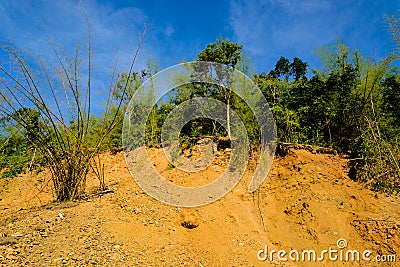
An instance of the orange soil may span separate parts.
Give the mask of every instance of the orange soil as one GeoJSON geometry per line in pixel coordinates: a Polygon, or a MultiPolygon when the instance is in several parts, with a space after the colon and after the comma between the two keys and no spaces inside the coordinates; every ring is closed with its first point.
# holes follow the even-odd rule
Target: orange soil
{"type": "MultiPolygon", "coordinates": [[[[292,149],[290,155],[275,158],[272,169],[262,187],[252,194],[247,191],[254,163],[250,164],[249,169],[236,187],[222,199],[205,206],[194,208],[178,208],[161,203],[146,194],[135,182],[128,171],[122,152],[116,155],[104,154],[100,157],[105,165],[106,183],[114,192],[102,195],[90,194],[97,191],[98,182],[93,174],[89,175],[87,192],[90,197],[76,202],[54,203],[49,181],[50,175],[46,170],[36,175],[21,175],[15,179],[0,179],[0,265],[5,266],[20,266],[24,265],[43,266],[316,266],[317,262],[282,262],[277,259],[260,261],[256,254],[267,245],[270,250],[314,250],[319,253],[330,247],[337,250],[336,240],[343,238],[348,242],[347,249],[363,251],[367,249],[372,251],[371,258],[378,254],[396,254],[398,264],[400,260],[400,197],[374,193],[348,178],[347,157],[323,154],[313,154],[309,151],[292,149]]],[[[167,179],[182,186],[194,186],[206,184],[217,178],[227,165],[229,153],[221,152],[210,167],[198,173],[188,174],[175,168],[170,169],[161,149],[150,149],[149,153],[157,170],[167,179]]],[[[321,263],[325,266],[396,266],[395,263],[359,262],[330,262],[327,258],[321,263]]]]}

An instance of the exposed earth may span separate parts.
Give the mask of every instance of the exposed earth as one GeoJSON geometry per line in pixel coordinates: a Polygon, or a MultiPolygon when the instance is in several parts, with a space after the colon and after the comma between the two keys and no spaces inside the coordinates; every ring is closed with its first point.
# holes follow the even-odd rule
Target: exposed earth
{"type": "MultiPolygon", "coordinates": [[[[50,174],[45,170],[36,174],[24,174],[12,179],[0,179],[0,265],[5,266],[317,266],[396,266],[395,262],[376,262],[376,255],[385,255],[382,259],[393,260],[389,255],[395,255],[398,264],[400,260],[400,196],[374,193],[348,177],[348,159],[345,155],[323,154],[300,147],[290,147],[290,153],[283,157],[276,157],[269,175],[261,188],[252,194],[247,191],[255,162],[251,163],[243,178],[231,192],[216,202],[198,208],[179,208],[162,203],[147,195],[135,182],[128,170],[123,153],[100,155],[105,167],[105,178],[108,191],[97,192],[98,181],[93,173],[89,174],[86,198],[78,201],[63,203],[54,203],[51,189],[50,174]],[[371,250],[370,261],[330,261],[327,253],[321,262],[301,260],[302,250],[314,250],[319,258],[322,251],[330,249],[341,251],[345,254],[347,250],[371,250]],[[268,246],[268,254],[273,250],[285,250],[288,261],[280,261],[275,252],[272,259],[260,260],[266,254],[258,252],[268,246]],[[296,250],[301,254],[298,261],[289,259],[289,252],[296,250]],[[347,246],[340,250],[337,243],[340,238],[342,243],[347,241],[347,246]]],[[[221,149],[212,165],[201,172],[188,174],[170,166],[161,149],[149,149],[149,154],[157,170],[167,179],[176,184],[184,186],[196,186],[210,183],[222,173],[227,165],[230,152],[221,149]]]]}

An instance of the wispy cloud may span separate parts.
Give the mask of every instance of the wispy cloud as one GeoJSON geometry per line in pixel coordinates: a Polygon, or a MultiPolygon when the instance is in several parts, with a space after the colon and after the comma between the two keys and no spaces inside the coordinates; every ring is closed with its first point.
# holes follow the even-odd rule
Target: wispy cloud
{"type": "Polygon", "coordinates": [[[318,64],[318,60],[313,52],[316,47],[332,42],[338,38],[342,38],[351,46],[361,49],[368,48],[381,51],[385,44],[381,40],[388,40],[383,37],[385,33],[382,24],[377,23],[376,19],[383,18],[384,13],[390,10],[390,6],[373,4],[368,1],[344,1],[310,0],[297,1],[283,0],[252,0],[248,1],[232,0],[230,6],[230,24],[233,30],[236,40],[244,44],[247,49],[257,58],[256,62],[266,62],[268,69],[281,56],[291,57],[298,56],[314,65],[318,64]]]}
{"type": "Polygon", "coordinates": [[[297,56],[314,66],[318,64],[318,60],[313,51],[315,47],[331,42],[339,37],[343,38],[349,46],[363,50],[367,55],[382,56],[391,48],[389,34],[386,34],[383,25],[383,15],[391,12],[400,7],[400,1],[376,1],[360,0],[356,1],[310,0],[295,1],[289,0],[240,0],[189,2],[184,5],[177,1],[159,1],[157,5],[144,1],[113,1],[87,0],[21,1],[5,0],[0,2],[0,44],[9,39],[19,48],[35,53],[42,51],[49,47],[47,37],[60,43],[71,53],[76,42],[85,43],[87,39],[86,11],[92,26],[92,44],[95,70],[99,77],[109,74],[117,56],[119,60],[118,68],[126,71],[145,23],[150,28],[136,66],[138,70],[145,66],[148,58],[159,60],[161,68],[178,63],[183,59],[192,60],[209,43],[214,41],[217,36],[228,37],[243,45],[252,57],[259,71],[268,71],[280,56],[292,57],[297,56]]]}
{"type": "Polygon", "coordinates": [[[169,37],[173,35],[172,34],[176,31],[174,29],[171,25],[167,25],[164,31],[165,35],[169,37]]]}
{"type": "Polygon", "coordinates": [[[116,54],[119,53],[122,60],[122,66],[126,65],[134,49],[138,42],[139,34],[143,29],[143,25],[146,20],[145,14],[139,9],[132,7],[117,9],[108,4],[102,4],[96,1],[50,1],[43,3],[26,1],[20,2],[10,1],[1,5],[1,9],[6,11],[0,14],[0,23],[4,25],[1,36],[3,40],[6,39],[10,40],[17,46],[22,49],[34,51],[43,51],[44,48],[49,46],[48,42],[48,38],[55,40],[66,48],[70,48],[74,49],[74,43],[78,43],[86,44],[88,35],[86,15],[92,26],[93,48],[96,55],[96,59],[102,67],[112,64],[116,54]]]}
{"type": "MultiPolygon", "coordinates": [[[[103,90],[109,87],[113,68],[117,64],[118,71],[127,71],[140,39],[140,35],[143,31],[147,18],[143,11],[134,7],[117,8],[111,5],[96,1],[17,1],[8,1],[0,3],[0,24],[2,28],[0,35],[0,42],[10,41],[18,48],[35,57],[48,57],[52,44],[61,45],[67,54],[74,54],[75,43],[79,43],[82,53],[86,53],[88,38],[88,20],[91,26],[91,40],[93,71],[92,78],[97,94],[102,94],[103,90]]],[[[143,69],[147,60],[147,54],[151,52],[152,48],[149,44],[145,43],[141,50],[141,55],[136,63],[136,70],[143,69]]]]}
{"type": "Polygon", "coordinates": [[[301,1],[279,0],[267,0],[262,2],[262,4],[268,4],[268,3],[276,6],[280,6],[286,13],[290,14],[305,15],[314,14],[317,12],[321,12],[326,11],[332,8],[332,3],[326,0],[307,0],[301,1]]]}

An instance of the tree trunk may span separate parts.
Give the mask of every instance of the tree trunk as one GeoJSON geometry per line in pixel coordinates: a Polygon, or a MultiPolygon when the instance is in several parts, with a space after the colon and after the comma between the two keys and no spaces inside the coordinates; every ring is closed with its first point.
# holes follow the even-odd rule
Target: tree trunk
{"type": "Polygon", "coordinates": [[[228,95],[227,102],[227,112],[226,110],[227,114],[226,116],[227,118],[227,133],[230,140],[231,138],[230,123],[230,99],[228,95]]]}

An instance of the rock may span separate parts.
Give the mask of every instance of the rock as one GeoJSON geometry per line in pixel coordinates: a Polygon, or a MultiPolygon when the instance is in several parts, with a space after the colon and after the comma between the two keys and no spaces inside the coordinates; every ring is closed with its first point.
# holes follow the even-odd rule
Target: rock
{"type": "Polygon", "coordinates": [[[181,220],[180,222],[181,226],[186,227],[184,228],[190,229],[197,228],[199,225],[199,217],[196,213],[192,212],[182,212],[181,215],[181,220]]]}
{"type": "Polygon", "coordinates": [[[47,228],[42,226],[37,226],[33,229],[36,231],[41,232],[45,232],[47,228]]]}
{"type": "Polygon", "coordinates": [[[13,245],[17,243],[17,240],[13,237],[4,237],[0,239],[0,246],[13,245]]]}
{"type": "Polygon", "coordinates": [[[113,253],[113,255],[109,258],[112,260],[117,260],[121,258],[121,255],[118,253],[113,253]]]}
{"type": "Polygon", "coordinates": [[[8,255],[5,257],[9,260],[15,260],[18,258],[16,256],[12,255],[8,255]]]}
{"type": "Polygon", "coordinates": [[[21,233],[17,232],[13,234],[11,234],[11,237],[22,237],[23,235],[21,233]]]}

